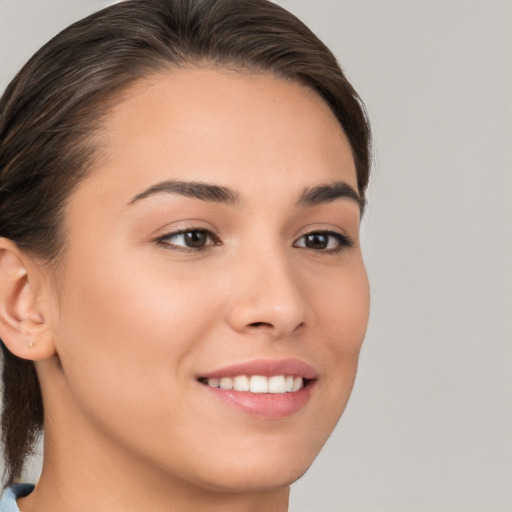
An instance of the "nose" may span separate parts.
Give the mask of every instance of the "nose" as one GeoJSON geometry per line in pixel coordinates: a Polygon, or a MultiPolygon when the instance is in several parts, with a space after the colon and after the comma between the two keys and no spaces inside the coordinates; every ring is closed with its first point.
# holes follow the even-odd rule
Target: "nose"
{"type": "Polygon", "coordinates": [[[232,274],[233,278],[230,289],[230,305],[228,309],[228,321],[232,328],[238,332],[249,334],[262,333],[277,339],[294,333],[311,320],[312,314],[305,289],[301,285],[299,276],[292,268],[285,255],[273,251],[258,255],[252,254],[242,258],[236,269],[232,274]]]}

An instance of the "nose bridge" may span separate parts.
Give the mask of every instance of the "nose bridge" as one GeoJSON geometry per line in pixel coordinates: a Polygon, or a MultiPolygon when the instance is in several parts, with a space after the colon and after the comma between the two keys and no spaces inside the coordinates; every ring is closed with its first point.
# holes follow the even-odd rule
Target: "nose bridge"
{"type": "Polygon", "coordinates": [[[236,280],[232,290],[232,300],[229,315],[230,322],[237,331],[252,331],[259,330],[271,331],[276,336],[282,336],[292,332],[300,326],[305,323],[309,310],[307,299],[301,286],[299,275],[294,272],[291,263],[290,254],[282,243],[263,244],[257,248],[247,248],[240,252],[237,263],[236,280]]]}

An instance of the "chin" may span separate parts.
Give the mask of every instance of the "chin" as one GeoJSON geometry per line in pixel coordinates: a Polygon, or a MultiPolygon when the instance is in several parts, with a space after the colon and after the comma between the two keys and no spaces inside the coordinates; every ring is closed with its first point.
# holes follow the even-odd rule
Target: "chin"
{"type": "Polygon", "coordinates": [[[210,475],[208,483],[204,482],[203,487],[211,491],[235,493],[262,492],[274,490],[288,487],[302,477],[310,466],[305,467],[289,468],[285,471],[268,471],[268,467],[263,471],[256,469],[226,474],[221,477],[218,474],[213,482],[210,475]]]}
{"type": "Polygon", "coordinates": [[[291,453],[288,447],[282,449],[277,459],[275,452],[265,457],[261,452],[256,456],[246,455],[216,467],[204,468],[204,479],[201,485],[211,490],[227,492],[260,492],[287,487],[302,477],[311,465],[318,452],[305,451],[301,453],[300,447],[291,453]]]}

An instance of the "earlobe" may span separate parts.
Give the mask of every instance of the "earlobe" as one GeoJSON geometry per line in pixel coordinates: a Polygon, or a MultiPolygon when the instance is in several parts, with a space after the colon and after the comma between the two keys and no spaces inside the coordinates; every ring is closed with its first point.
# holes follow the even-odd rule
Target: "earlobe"
{"type": "Polygon", "coordinates": [[[55,350],[50,329],[41,310],[36,291],[32,283],[36,278],[28,260],[13,242],[4,238],[0,238],[0,337],[8,349],[18,357],[31,360],[39,360],[48,358],[55,354],[55,350]]]}

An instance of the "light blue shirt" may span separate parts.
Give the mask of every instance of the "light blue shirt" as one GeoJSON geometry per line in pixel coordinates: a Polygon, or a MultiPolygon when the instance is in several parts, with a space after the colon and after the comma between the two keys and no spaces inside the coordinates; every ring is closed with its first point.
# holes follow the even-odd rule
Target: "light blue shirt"
{"type": "Polygon", "coordinates": [[[34,489],[34,485],[28,484],[15,484],[5,489],[0,499],[0,512],[20,512],[16,502],[17,499],[28,495],[34,489]]]}

